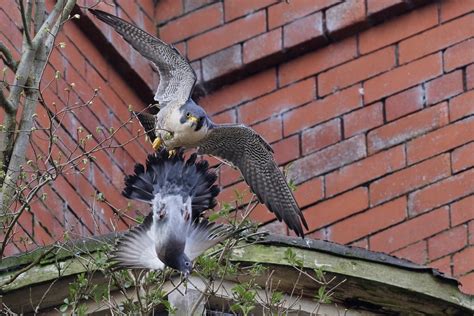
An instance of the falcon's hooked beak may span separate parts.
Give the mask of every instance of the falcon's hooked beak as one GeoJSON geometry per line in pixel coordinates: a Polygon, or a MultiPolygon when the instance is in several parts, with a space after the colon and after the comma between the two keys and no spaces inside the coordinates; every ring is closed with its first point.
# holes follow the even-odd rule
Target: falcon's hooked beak
{"type": "Polygon", "coordinates": [[[188,121],[190,121],[197,124],[199,122],[199,118],[196,117],[188,113],[186,116],[188,121]]]}

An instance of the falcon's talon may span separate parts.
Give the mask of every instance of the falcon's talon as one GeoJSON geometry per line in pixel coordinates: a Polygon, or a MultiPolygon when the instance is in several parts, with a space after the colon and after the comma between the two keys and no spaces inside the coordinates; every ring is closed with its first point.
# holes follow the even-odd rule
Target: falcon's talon
{"type": "Polygon", "coordinates": [[[163,142],[162,142],[161,138],[157,137],[157,139],[156,137],[152,144],[153,149],[156,151],[161,147],[163,142]]]}
{"type": "Polygon", "coordinates": [[[172,149],[168,151],[168,158],[171,158],[175,156],[177,152],[177,151],[176,149],[172,149]]]}

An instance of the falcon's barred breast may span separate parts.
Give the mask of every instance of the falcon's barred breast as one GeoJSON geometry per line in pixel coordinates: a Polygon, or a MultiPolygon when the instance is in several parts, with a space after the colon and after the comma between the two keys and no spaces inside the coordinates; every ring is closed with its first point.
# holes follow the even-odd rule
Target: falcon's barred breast
{"type": "Polygon", "coordinates": [[[115,16],[99,10],[89,10],[97,17],[114,28],[131,45],[141,54],[152,62],[159,71],[160,81],[154,99],[160,103],[160,109],[156,117],[149,114],[141,113],[137,115],[156,149],[161,146],[171,150],[179,147],[192,148],[198,148],[198,153],[216,156],[228,161],[240,170],[244,179],[258,198],[279,220],[283,220],[298,236],[304,237],[303,226],[308,229],[306,221],[283,174],[278,167],[273,157],[271,146],[259,135],[249,127],[239,124],[215,124],[203,109],[190,98],[196,81],[196,76],[188,61],[173,47],[133,25],[115,16]]]}

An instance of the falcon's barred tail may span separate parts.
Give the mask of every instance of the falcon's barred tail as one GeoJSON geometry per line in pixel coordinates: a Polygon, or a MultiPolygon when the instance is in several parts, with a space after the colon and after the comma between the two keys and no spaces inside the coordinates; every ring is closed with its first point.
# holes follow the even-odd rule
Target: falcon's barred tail
{"type": "Polygon", "coordinates": [[[205,210],[214,208],[217,204],[216,197],[219,192],[218,186],[214,184],[217,178],[216,172],[208,170],[209,166],[206,160],[196,161],[197,155],[193,153],[188,160],[184,162],[184,150],[180,149],[173,157],[169,157],[168,151],[163,149],[155,154],[149,155],[146,164],[146,168],[140,164],[135,165],[135,174],[125,177],[125,188],[122,193],[126,197],[130,199],[151,203],[157,194],[166,195],[180,194],[184,199],[191,197],[193,221],[205,210]]]}

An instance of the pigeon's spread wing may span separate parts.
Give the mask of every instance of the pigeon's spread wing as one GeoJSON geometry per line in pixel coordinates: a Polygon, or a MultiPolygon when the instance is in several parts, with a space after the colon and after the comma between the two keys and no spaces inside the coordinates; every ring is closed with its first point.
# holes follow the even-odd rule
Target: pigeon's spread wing
{"type": "Polygon", "coordinates": [[[204,219],[199,222],[195,222],[189,221],[186,230],[186,243],[185,247],[184,252],[188,257],[192,261],[207,250],[225,239],[229,236],[231,232],[230,228],[223,225],[219,225],[211,223],[204,219]]]}
{"type": "Polygon", "coordinates": [[[128,232],[119,240],[113,255],[113,260],[117,262],[117,266],[126,268],[162,270],[164,266],[163,262],[159,260],[155,248],[155,238],[159,237],[154,235],[154,229],[152,229],[153,222],[152,217],[152,213],[150,213],[142,224],[132,229],[128,232]]]}
{"type": "Polygon", "coordinates": [[[190,96],[196,81],[196,76],[190,64],[180,54],[176,49],[157,38],[118,17],[99,10],[89,9],[90,12],[104,22],[110,25],[131,45],[142,55],[154,63],[160,75],[160,81],[154,99],[164,106],[171,101],[176,101],[180,104],[184,104],[188,100],[190,96]]]}
{"type": "Polygon", "coordinates": [[[156,123],[155,115],[147,113],[141,112],[134,112],[134,114],[138,119],[150,141],[152,142],[154,141],[156,137],[155,132],[155,121],[156,123]]]}
{"type": "Polygon", "coordinates": [[[243,125],[230,124],[228,125],[218,125],[212,129],[207,137],[201,144],[198,153],[217,156],[230,162],[240,170],[244,179],[258,198],[260,202],[265,204],[270,211],[274,213],[279,220],[283,220],[297,235],[303,237],[304,235],[301,223],[307,228],[307,225],[303,215],[297,204],[284,176],[278,167],[273,157],[270,145],[259,135],[251,129],[243,125]]]}

